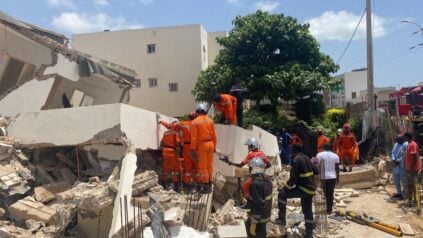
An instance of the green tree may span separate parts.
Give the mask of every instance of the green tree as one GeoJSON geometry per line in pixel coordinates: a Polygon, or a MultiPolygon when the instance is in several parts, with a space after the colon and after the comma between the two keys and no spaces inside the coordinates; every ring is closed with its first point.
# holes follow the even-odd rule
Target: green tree
{"type": "Polygon", "coordinates": [[[249,90],[247,97],[253,100],[269,99],[273,105],[277,105],[280,99],[291,100],[306,97],[328,86],[330,79],[329,74],[336,71],[338,67],[329,56],[320,52],[319,45],[310,33],[308,24],[299,24],[295,18],[278,14],[271,14],[260,11],[244,16],[237,16],[233,22],[234,26],[227,37],[217,38],[218,43],[223,47],[216,59],[216,63],[201,73],[193,92],[197,100],[211,101],[212,96],[219,92],[227,92],[235,79],[240,80],[249,90]]]}

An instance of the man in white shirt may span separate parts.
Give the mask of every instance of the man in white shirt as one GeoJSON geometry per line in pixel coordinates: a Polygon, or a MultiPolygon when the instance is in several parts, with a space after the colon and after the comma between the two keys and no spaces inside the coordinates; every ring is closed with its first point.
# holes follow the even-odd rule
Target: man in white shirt
{"type": "Polygon", "coordinates": [[[317,162],[320,166],[320,174],[322,183],[322,187],[325,194],[327,206],[327,214],[331,214],[332,212],[335,185],[339,182],[339,168],[340,160],[337,154],[336,154],[331,151],[333,145],[325,143],[323,147],[324,151],[317,154],[316,158],[317,162]]]}

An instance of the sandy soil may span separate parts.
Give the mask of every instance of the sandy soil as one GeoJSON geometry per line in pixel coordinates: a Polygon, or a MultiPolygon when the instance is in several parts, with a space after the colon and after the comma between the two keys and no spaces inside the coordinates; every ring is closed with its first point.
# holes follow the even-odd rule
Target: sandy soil
{"type": "MultiPolygon", "coordinates": [[[[360,190],[360,196],[346,199],[350,201],[346,208],[334,209],[343,211],[348,210],[354,211],[358,214],[362,214],[364,212],[368,215],[377,218],[386,223],[394,225],[398,225],[400,223],[405,223],[410,224],[416,234],[416,237],[423,237],[423,215],[419,216],[413,212],[403,210],[400,206],[401,202],[390,199],[390,194],[393,190],[393,186],[388,185],[385,191],[360,190]]],[[[362,237],[375,238],[396,237],[389,234],[375,229],[371,227],[344,220],[341,222],[328,218],[329,224],[329,233],[327,237],[334,238],[358,238],[362,237]]]]}

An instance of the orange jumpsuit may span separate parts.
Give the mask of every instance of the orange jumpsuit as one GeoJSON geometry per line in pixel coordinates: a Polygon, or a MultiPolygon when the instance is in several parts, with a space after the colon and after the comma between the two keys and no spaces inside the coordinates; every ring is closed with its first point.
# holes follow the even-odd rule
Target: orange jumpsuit
{"type": "Polygon", "coordinates": [[[180,144],[179,134],[174,130],[169,130],[164,133],[161,144],[162,144],[162,181],[168,182],[170,181],[175,182],[179,182],[180,178],[181,170],[181,166],[178,152],[178,148],[180,144]]]}
{"type": "Polygon", "coordinates": [[[216,109],[221,112],[223,117],[225,117],[225,119],[229,120],[230,124],[235,125],[237,122],[236,112],[237,106],[237,100],[234,96],[227,94],[220,94],[221,98],[220,102],[215,104],[216,109]]]}
{"type": "Polygon", "coordinates": [[[318,136],[317,147],[318,152],[322,152],[323,150],[323,145],[329,143],[330,143],[330,139],[327,137],[323,135],[319,135],[321,136],[318,136]]]}
{"type": "Polygon", "coordinates": [[[191,126],[192,120],[182,121],[178,123],[171,123],[161,122],[162,125],[166,127],[182,133],[182,139],[181,143],[183,147],[182,148],[182,154],[183,158],[182,165],[182,179],[184,183],[192,183],[195,179],[194,177],[196,173],[197,167],[196,163],[190,154],[191,140],[191,126]]]}
{"type": "Polygon", "coordinates": [[[215,128],[213,120],[204,114],[200,114],[192,121],[191,126],[191,150],[195,152],[198,160],[198,166],[197,183],[207,183],[211,182],[212,178],[213,166],[213,154],[215,150],[216,142],[216,135],[215,128]]]}
{"type": "Polygon", "coordinates": [[[347,134],[343,133],[339,136],[338,143],[338,154],[343,164],[350,162],[353,167],[355,163],[355,162],[358,158],[358,145],[355,138],[354,134],[352,132],[348,132],[347,134]]]}

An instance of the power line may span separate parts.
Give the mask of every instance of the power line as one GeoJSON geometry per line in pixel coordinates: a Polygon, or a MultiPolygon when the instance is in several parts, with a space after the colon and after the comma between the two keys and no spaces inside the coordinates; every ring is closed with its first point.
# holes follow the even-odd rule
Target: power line
{"type": "Polygon", "coordinates": [[[337,61],[337,63],[338,65],[340,61],[343,57],[350,45],[350,44],[352,41],[355,35],[362,20],[364,15],[366,12],[366,8],[365,8],[356,27],[350,39],[341,55],[337,61]]]}

